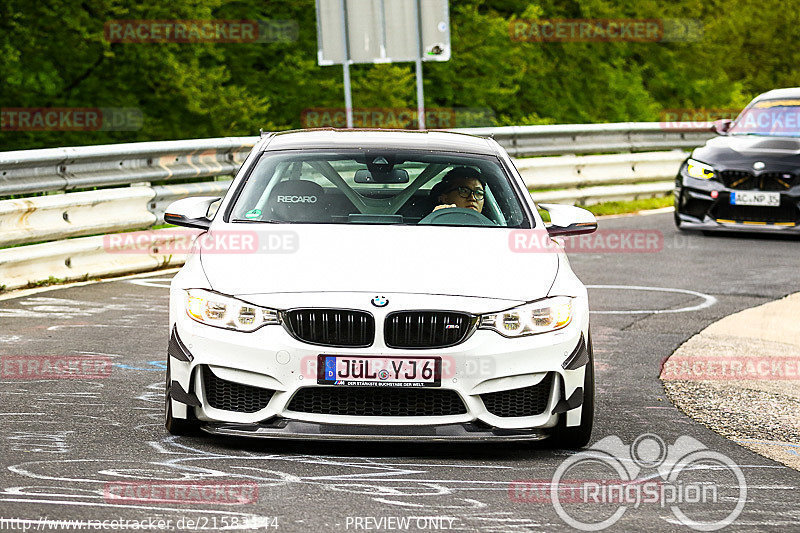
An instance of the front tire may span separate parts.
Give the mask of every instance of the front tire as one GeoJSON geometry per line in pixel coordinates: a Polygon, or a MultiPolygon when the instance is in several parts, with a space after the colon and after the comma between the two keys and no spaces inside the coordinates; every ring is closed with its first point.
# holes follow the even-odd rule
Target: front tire
{"type": "Polygon", "coordinates": [[[553,428],[553,432],[547,441],[549,447],[568,449],[577,449],[582,448],[590,442],[593,425],[594,413],[595,386],[593,350],[591,336],[589,336],[587,347],[589,360],[586,366],[583,389],[584,397],[581,409],[581,421],[578,426],[566,427],[566,413],[561,414],[558,424],[553,428]]]}

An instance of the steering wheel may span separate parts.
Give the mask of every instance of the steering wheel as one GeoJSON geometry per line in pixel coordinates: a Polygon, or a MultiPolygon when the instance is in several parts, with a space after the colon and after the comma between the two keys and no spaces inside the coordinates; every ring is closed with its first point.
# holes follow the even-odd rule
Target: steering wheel
{"type": "Polygon", "coordinates": [[[496,224],[488,218],[472,209],[452,207],[453,208],[446,208],[434,211],[418,222],[419,225],[445,225],[468,226],[495,226],[496,224]]]}

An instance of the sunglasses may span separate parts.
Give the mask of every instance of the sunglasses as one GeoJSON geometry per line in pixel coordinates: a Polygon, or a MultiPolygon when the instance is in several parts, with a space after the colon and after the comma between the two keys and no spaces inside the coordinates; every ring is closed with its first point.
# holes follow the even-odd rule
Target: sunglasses
{"type": "Polygon", "coordinates": [[[444,194],[449,194],[450,192],[457,191],[460,197],[467,199],[473,196],[476,201],[484,200],[485,195],[485,191],[482,189],[476,189],[474,190],[468,187],[464,186],[460,186],[449,190],[444,194]]]}

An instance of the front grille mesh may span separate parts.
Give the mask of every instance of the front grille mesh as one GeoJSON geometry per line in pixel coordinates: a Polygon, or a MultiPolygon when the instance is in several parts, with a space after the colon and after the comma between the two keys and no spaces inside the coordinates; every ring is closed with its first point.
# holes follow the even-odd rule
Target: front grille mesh
{"type": "Polygon", "coordinates": [[[290,402],[287,409],[296,412],[319,414],[355,416],[443,416],[463,414],[467,412],[465,404],[454,390],[412,387],[332,387],[310,387],[299,389],[290,402]]]}
{"type": "Polygon", "coordinates": [[[204,364],[203,369],[203,378],[205,397],[209,405],[216,409],[245,413],[253,413],[265,408],[271,399],[275,391],[231,382],[218,377],[204,364]]]}
{"type": "Polygon", "coordinates": [[[456,345],[463,341],[469,334],[474,323],[471,315],[464,313],[437,311],[422,311],[420,312],[395,312],[387,316],[384,326],[384,335],[386,345],[393,348],[438,348],[456,345]]]}
{"type": "Polygon", "coordinates": [[[796,222],[800,213],[795,205],[791,202],[783,201],[780,206],[773,207],[765,206],[750,206],[730,205],[728,197],[723,200],[721,194],[721,200],[713,209],[713,217],[717,219],[740,221],[738,222],[747,221],[771,223],[783,223],[796,222]]]}
{"type": "Polygon", "coordinates": [[[488,412],[500,417],[519,417],[540,415],[545,410],[549,402],[553,379],[553,373],[549,373],[539,384],[533,386],[480,395],[488,412]]]}
{"type": "Polygon", "coordinates": [[[300,309],[286,312],[287,324],[291,334],[298,339],[311,344],[342,347],[363,347],[370,346],[373,342],[375,331],[375,321],[372,315],[363,311],[339,309],[300,309]]]}
{"type": "Polygon", "coordinates": [[[739,190],[781,191],[789,190],[795,183],[795,177],[792,173],[776,172],[768,172],[757,175],[749,171],[731,170],[720,171],[721,180],[726,187],[739,190]]]}

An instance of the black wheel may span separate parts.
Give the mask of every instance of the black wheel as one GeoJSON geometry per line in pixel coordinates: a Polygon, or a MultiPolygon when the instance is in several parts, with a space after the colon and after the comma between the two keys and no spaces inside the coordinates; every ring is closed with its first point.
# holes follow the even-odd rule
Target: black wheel
{"type": "Polygon", "coordinates": [[[178,436],[194,435],[198,434],[200,426],[197,420],[188,419],[174,418],[172,414],[172,405],[171,398],[169,393],[171,380],[170,359],[169,354],[167,357],[167,364],[165,386],[165,427],[168,433],[178,436]]]}
{"type": "Polygon", "coordinates": [[[552,430],[552,434],[545,443],[554,448],[577,449],[586,446],[590,440],[593,426],[594,412],[595,383],[593,361],[593,351],[591,337],[589,337],[587,344],[589,360],[586,366],[583,389],[584,393],[581,415],[581,421],[578,426],[566,427],[566,413],[561,414],[559,422],[552,430]]]}

